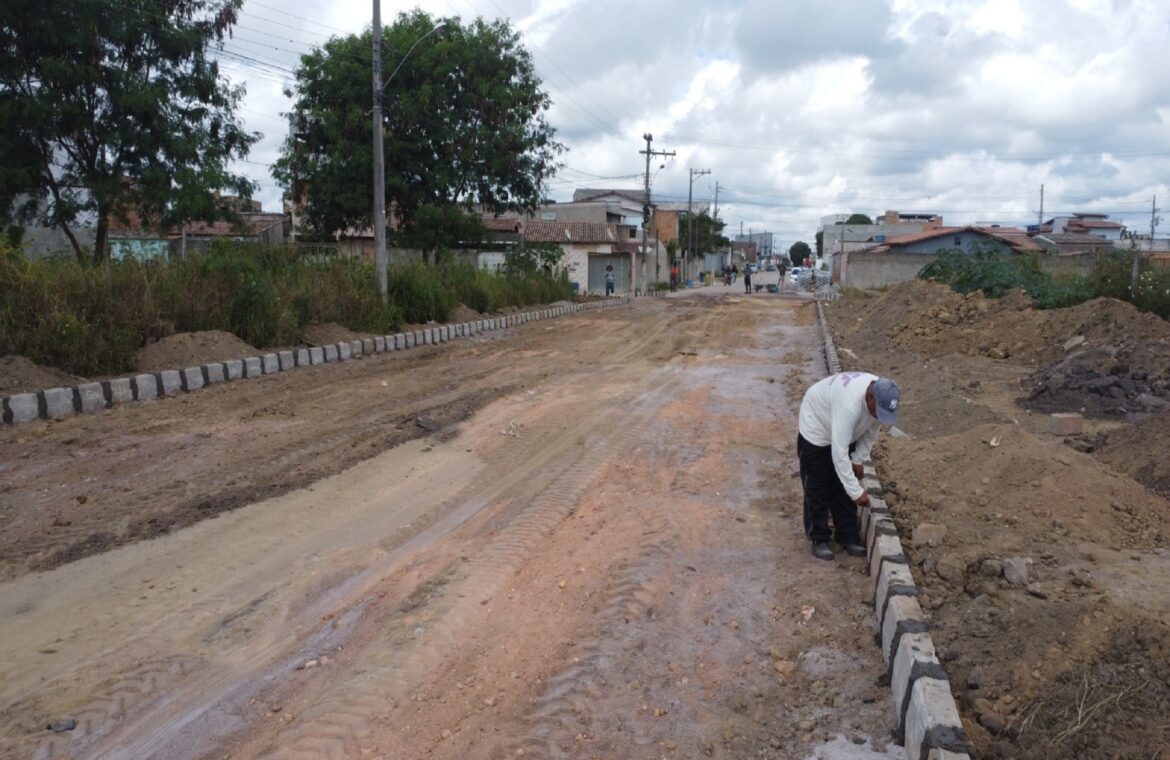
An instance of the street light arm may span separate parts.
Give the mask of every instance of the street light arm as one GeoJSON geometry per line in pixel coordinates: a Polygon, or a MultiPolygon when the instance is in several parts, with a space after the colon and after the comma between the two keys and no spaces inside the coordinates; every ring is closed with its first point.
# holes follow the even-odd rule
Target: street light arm
{"type": "Polygon", "coordinates": [[[442,22],[420,37],[414,42],[403,56],[396,67],[383,84],[383,90],[387,87],[409,57],[415,48],[419,44],[425,39],[445,26],[445,22],[442,22]]]}

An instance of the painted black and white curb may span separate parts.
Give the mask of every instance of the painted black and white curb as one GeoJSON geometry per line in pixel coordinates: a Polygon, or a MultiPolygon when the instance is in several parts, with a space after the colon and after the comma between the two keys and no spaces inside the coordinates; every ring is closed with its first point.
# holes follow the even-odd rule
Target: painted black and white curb
{"type": "Polygon", "coordinates": [[[59,419],[75,415],[94,412],[125,403],[154,400],[182,392],[191,392],[219,383],[248,379],[304,367],[346,361],[366,355],[404,350],[420,346],[438,344],[531,322],[550,319],[583,311],[629,305],[630,297],[617,297],[455,324],[446,324],[416,331],[284,351],[205,364],[183,369],[174,369],[13,395],[0,398],[3,423],[12,424],[42,419],[59,419]]]}
{"type": "MultiPolygon", "coordinates": [[[[927,622],[918,601],[919,591],[914,581],[896,527],[872,462],[865,462],[862,484],[870,496],[870,509],[857,509],[862,533],[866,544],[875,613],[878,625],[878,636],[896,709],[897,732],[910,760],[956,760],[974,757],[974,748],[966,737],[946,672],[937,657],[927,622]]],[[[816,302],[827,364],[831,374],[841,372],[842,368],[821,303],[816,302]]]]}

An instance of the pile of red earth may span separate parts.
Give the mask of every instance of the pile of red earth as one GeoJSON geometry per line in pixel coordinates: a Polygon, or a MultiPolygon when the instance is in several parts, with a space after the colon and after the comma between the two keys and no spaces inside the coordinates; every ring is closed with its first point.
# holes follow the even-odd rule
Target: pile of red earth
{"type": "Polygon", "coordinates": [[[1086,758],[1157,757],[1170,745],[1170,616],[1163,589],[1170,580],[1170,503],[1093,458],[1011,424],[993,424],[927,440],[884,439],[878,464],[940,655],[945,664],[969,734],[983,758],[1082,757],[1086,758]]]}
{"type": "Polygon", "coordinates": [[[1029,381],[1028,406],[1045,411],[1078,411],[1097,416],[1121,416],[1170,410],[1170,322],[1114,299],[1096,299],[1065,309],[1039,310],[1027,294],[1016,290],[999,299],[988,299],[979,291],[963,296],[940,284],[917,280],[903,283],[871,299],[857,312],[855,325],[842,326],[852,343],[891,342],[894,346],[931,357],[954,353],[990,357],[1040,367],[1029,381]]]}

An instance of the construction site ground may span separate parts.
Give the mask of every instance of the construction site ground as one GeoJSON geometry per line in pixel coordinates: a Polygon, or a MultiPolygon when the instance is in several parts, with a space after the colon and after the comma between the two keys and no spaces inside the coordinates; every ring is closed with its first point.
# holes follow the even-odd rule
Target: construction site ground
{"type": "Polygon", "coordinates": [[[1100,299],[1066,309],[1039,312],[1022,292],[993,301],[977,293],[964,297],[934,283],[910,282],[882,292],[850,292],[825,306],[845,368],[891,375],[903,389],[898,425],[909,438],[883,437],[874,459],[929,617],[933,638],[950,678],[969,735],[983,758],[1170,758],[1170,502],[1170,324],[1119,301],[1100,299]],[[1049,412],[1085,414],[1083,435],[1049,435],[1049,412]]]}
{"type": "MultiPolygon", "coordinates": [[[[744,294],[720,287],[542,322],[448,344],[285,373],[68,419],[7,427],[0,437],[0,756],[35,758],[422,758],[857,758],[902,756],[890,738],[896,714],[885,687],[863,559],[813,560],[802,532],[795,462],[796,410],[805,387],[825,373],[814,308],[807,298],[744,294]]],[[[1154,568],[1153,541],[1136,541],[1098,552],[1097,567],[1154,568]]],[[[1088,618],[1122,609],[1121,602],[1098,602],[1100,580],[1084,596],[1062,584],[1048,604],[1069,600],[1088,618]]],[[[935,487],[898,476],[907,493],[935,487]]]]}

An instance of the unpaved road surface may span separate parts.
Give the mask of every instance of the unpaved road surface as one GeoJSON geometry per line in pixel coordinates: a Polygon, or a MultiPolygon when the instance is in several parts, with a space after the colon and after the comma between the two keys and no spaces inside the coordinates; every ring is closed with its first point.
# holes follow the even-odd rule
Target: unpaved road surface
{"type": "Polygon", "coordinates": [[[807,300],[736,295],[734,289],[710,288],[701,295],[639,301],[635,306],[526,325],[503,334],[227,385],[194,395],[1,431],[0,469],[0,757],[146,758],[886,757],[893,714],[877,649],[862,560],[814,561],[802,533],[794,458],[796,405],[805,385],[823,374],[813,308],[807,300]]]}

